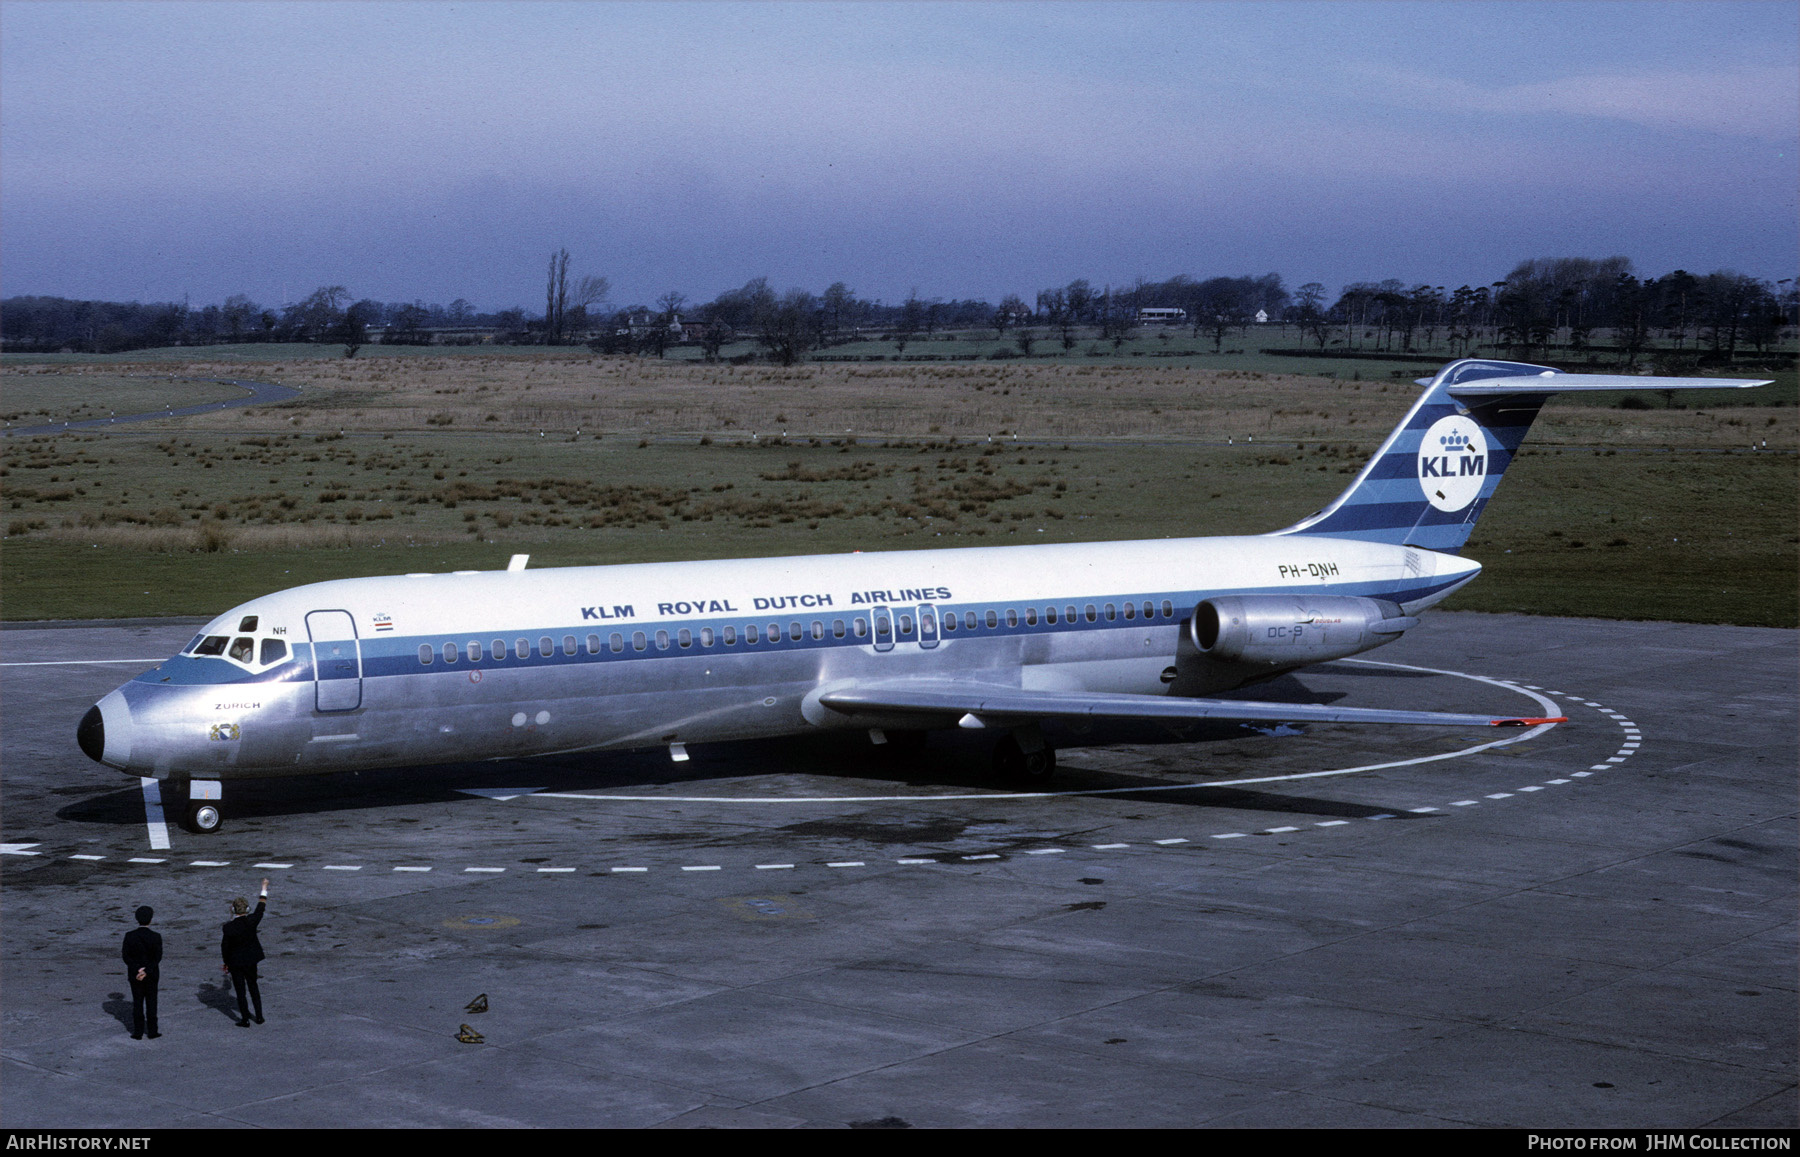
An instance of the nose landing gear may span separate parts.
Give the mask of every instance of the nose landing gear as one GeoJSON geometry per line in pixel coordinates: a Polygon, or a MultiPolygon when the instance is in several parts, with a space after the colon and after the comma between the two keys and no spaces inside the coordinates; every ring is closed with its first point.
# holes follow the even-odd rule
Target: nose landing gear
{"type": "Polygon", "coordinates": [[[223,826],[222,789],[219,781],[197,781],[190,781],[185,785],[187,800],[184,816],[184,826],[191,832],[202,835],[215,833],[223,826]]]}

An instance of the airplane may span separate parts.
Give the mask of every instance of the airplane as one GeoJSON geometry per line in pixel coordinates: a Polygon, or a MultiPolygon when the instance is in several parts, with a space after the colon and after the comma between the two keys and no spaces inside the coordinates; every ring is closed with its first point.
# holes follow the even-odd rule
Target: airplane
{"type": "Polygon", "coordinates": [[[1767,381],[1575,374],[1528,363],[1466,359],[1445,365],[1346,490],[1320,512],[1266,535],[948,549],[528,570],[521,554],[505,570],[330,580],[259,597],[217,616],[179,653],[100,699],[77,724],[77,743],[90,758],[128,775],[152,779],[186,801],[186,826],[202,834],[220,829],[225,780],[663,746],[679,762],[693,744],[841,729],[865,730],[873,743],[915,749],[931,729],[993,729],[995,769],[1013,782],[1042,783],[1056,767],[1045,721],[1123,720],[1529,726],[1566,720],[1234,700],[1217,694],[1388,644],[1418,623],[1418,614],[1474,579],[1482,566],[1458,554],[1548,396],[1571,391],[1758,387],[1767,381]]]}

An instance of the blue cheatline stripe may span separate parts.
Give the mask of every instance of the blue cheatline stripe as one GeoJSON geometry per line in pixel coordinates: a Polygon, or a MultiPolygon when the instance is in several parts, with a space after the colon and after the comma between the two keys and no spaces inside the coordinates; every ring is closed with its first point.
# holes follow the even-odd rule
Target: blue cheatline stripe
{"type": "MultiPolygon", "coordinates": [[[[710,618],[609,625],[605,630],[582,629],[570,625],[506,631],[504,659],[493,660],[488,649],[496,632],[463,632],[453,636],[393,636],[387,634],[361,639],[362,678],[439,673],[461,674],[469,671],[501,671],[708,655],[751,655],[872,645],[873,636],[836,638],[829,629],[833,618],[869,618],[869,608],[823,616],[811,615],[803,621],[807,634],[798,642],[787,637],[792,615],[781,618],[782,636],[779,641],[727,646],[717,639],[727,624],[741,631],[749,623],[763,627],[776,619],[710,618]],[[442,645],[454,641],[460,652],[479,633],[484,657],[471,663],[464,658],[451,665],[442,660],[442,645]],[[511,646],[518,637],[527,637],[533,645],[527,659],[519,659],[511,646]],[[813,616],[827,625],[824,639],[814,640],[809,634],[813,616]],[[625,651],[613,653],[608,642],[615,629],[626,638],[625,651]],[[536,648],[541,636],[551,636],[555,648],[552,655],[543,657],[536,648]],[[631,648],[631,635],[641,629],[650,639],[644,651],[631,648]],[[712,627],[716,642],[710,647],[700,646],[698,632],[701,627],[712,627]],[[602,641],[602,650],[591,654],[586,651],[586,636],[597,633],[602,641]],[[685,627],[695,634],[693,645],[682,649],[675,640],[685,627]],[[654,646],[655,632],[668,631],[672,642],[666,651],[654,646]],[[563,636],[574,634],[578,649],[573,656],[562,653],[563,636]],[[417,655],[422,644],[433,648],[433,663],[421,664],[417,655]]],[[[1031,604],[1040,611],[1039,623],[1028,627],[1024,621],[1025,604],[932,604],[940,616],[939,642],[1176,626],[1203,599],[1227,595],[1280,595],[1306,600],[1315,597],[1362,595],[1404,604],[1436,594],[1463,579],[1418,581],[1414,586],[1397,589],[1383,582],[1336,583],[1328,587],[1297,590],[1279,586],[1230,588],[1207,592],[1161,592],[1131,596],[1074,596],[1057,599],[1058,623],[1050,624],[1041,615],[1045,602],[1031,604]],[[1156,618],[1104,618],[1104,604],[1156,603],[1156,618]],[[979,616],[977,628],[942,629],[942,619],[974,611],[979,616]],[[993,610],[999,615],[999,626],[985,626],[986,611],[993,610]],[[1007,627],[1007,610],[1019,612],[1018,626],[1007,627]],[[1079,614],[1073,622],[1063,615],[1068,605],[1076,605],[1079,614]],[[1092,624],[1084,616],[1090,604],[1100,613],[1092,624]],[[1160,614],[1162,602],[1173,604],[1173,617],[1160,614]]],[[[310,646],[294,643],[289,661],[267,671],[253,674],[222,658],[176,655],[136,681],[176,686],[310,682],[313,679],[310,646]]],[[[890,616],[909,613],[915,620],[914,633],[897,639],[898,644],[916,646],[918,637],[916,605],[890,606],[890,616]]]]}

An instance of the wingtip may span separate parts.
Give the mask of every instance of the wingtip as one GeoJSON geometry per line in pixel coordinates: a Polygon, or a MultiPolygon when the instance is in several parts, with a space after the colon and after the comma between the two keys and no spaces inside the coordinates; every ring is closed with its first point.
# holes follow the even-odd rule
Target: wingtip
{"type": "Polygon", "coordinates": [[[1494,720],[1491,725],[1506,727],[1525,727],[1568,722],[1568,717],[1564,716],[1557,717],[1525,717],[1494,720]]]}

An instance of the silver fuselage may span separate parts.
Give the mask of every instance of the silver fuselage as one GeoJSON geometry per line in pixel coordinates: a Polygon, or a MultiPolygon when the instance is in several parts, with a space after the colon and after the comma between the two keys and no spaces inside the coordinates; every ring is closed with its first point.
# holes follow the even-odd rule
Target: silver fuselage
{"type": "Polygon", "coordinates": [[[1360,595],[1389,601],[1412,613],[1439,600],[1480,571],[1475,562],[1420,549],[1349,540],[1259,536],[881,553],[346,579],[297,587],[242,604],[210,623],[187,649],[100,700],[101,761],[127,774],[163,778],[228,779],[778,736],[821,728],[950,726],[956,719],[845,717],[818,703],[818,694],[863,680],[952,676],[1014,689],[1167,694],[1183,625],[1199,599],[1230,594],[1360,595]]]}

